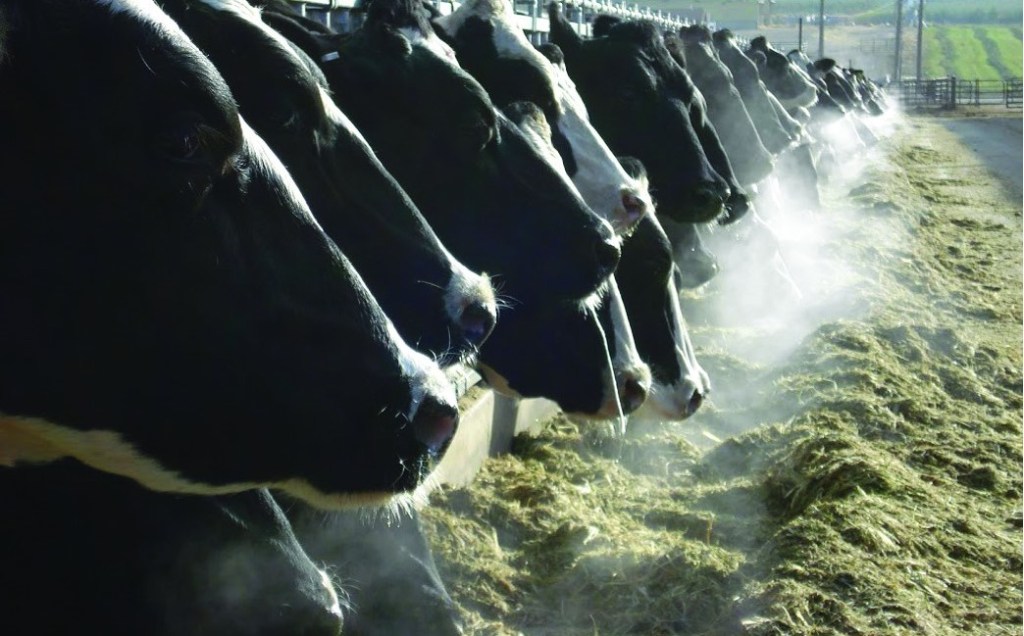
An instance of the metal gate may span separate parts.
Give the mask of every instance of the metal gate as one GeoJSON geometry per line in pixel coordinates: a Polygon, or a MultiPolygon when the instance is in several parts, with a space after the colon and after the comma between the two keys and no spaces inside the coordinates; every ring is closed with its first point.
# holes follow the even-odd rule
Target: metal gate
{"type": "Polygon", "coordinates": [[[1007,80],[965,80],[954,77],[926,80],[906,79],[899,83],[899,99],[904,108],[955,108],[959,106],[1003,106],[1007,108],[1018,109],[1022,108],[1022,80],[1018,78],[1007,80]]]}
{"type": "Polygon", "coordinates": [[[1005,82],[1005,104],[1007,108],[1020,109],[1024,106],[1024,98],[1022,98],[1022,79],[1012,79],[1005,82]]]}

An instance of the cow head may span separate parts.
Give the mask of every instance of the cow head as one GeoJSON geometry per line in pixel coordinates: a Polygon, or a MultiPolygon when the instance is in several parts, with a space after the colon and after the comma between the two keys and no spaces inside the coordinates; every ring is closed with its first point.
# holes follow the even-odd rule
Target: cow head
{"type": "Polygon", "coordinates": [[[312,59],[263,22],[259,12],[243,0],[161,0],[163,6],[217,66],[230,86],[242,113],[288,167],[322,226],[354,264],[401,334],[416,347],[444,361],[471,353],[488,336],[497,316],[495,300],[488,278],[470,271],[448,252],[407,195],[377,159],[373,151],[329,95],[323,75],[312,59]]]}
{"type": "Polygon", "coordinates": [[[542,110],[551,130],[552,140],[573,183],[588,206],[608,221],[619,234],[626,233],[652,206],[649,193],[641,189],[623,170],[605,143],[590,124],[586,108],[565,69],[539,53],[530,43],[517,23],[510,0],[470,0],[449,15],[436,18],[433,23],[454,49],[461,65],[482,84],[498,107],[525,100],[537,104],[542,110]]]}
{"type": "Polygon", "coordinates": [[[444,450],[457,422],[454,391],[437,366],[405,345],[348,261],[324,233],[282,163],[240,117],[231,92],[216,69],[166,15],[146,0],[98,0],[70,4],[23,1],[1,7],[3,57],[0,61],[0,116],[5,148],[0,161],[0,188],[4,193],[0,230],[0,465],[71,455],[90,465],[134,478],[152,489],[214,495],[271,485],[326,507],[383,501],[394,492],[414,490],[425,476],[431,454],[444,450]]]}
{"type": "Polygon", "coordinates": [[[762,80],[756,63],[740,49],[732,32],[728,30],[721,30],[714,33],[712,37],[719,58],[732,73],[734,84],[739,92],[750,117],[765,147],[771,154],[776,155],[783,152],[794,144],[795,140],[779,120],[779,115],[772,103],[772,96],[762,80]]]}
{"type": "Polygon", "coordinates": [[[764,146],[747,110],[740,94],[733,82],[733,75],[719,58],[712,42],[712,36],[706,26],[693,26],[680,28],[681,50],[688,64],[686,69],[707,101],[707,117],[712,122],[733,169],[737,180],[741,185],[748,186],[758,183],[771,173],[773,166],[772,156],[764,146]]]}
{"type": "Polygon", "coordinates": [[[350,36],[322,42],[332,50],[321,56],[321,65],[341,106],[365,135],[387,167],[409,193],[445,244],[467,266],[492,273],[503,293],[520,300],[543,298],[586,298],[612,273],[620,255],[609,225],[591,212],[573,189],[496,109],[481,85],[457,65],[453,51],[434,34],[419,5],[408,0],[375,0],[369,7],[365,24],[350,36]]]}
{"type": "Polygon", "coordinates": [[[761,54],[756,60],[761,78],[767,86],[787,110],[799,107],[807,107],[813,105],[817,99],[817,89],[804,69],[795,64],[784,54],[773,47],[763,35],[751,40],[748,53],[757,52],[761,54]]]}
{"type": "MultiPolygon", "coordinates": [[[[650,367],[653,382],[648,399],[636,414],[640,417],[680,420],[690,416],[699,408],[710,387],[708,377],[697,361],[679,305],[679,268],[674,262],[673,248],[658,219],[652,216],[642,220],[635,233],[623,243],[623,256],[617,276],[625,308],[630,317],[637,349],[641,359],[650,367]]],[[[644,166],[633,158],[622,158],[623,165],[636,177],[643,179],[644,166]]]]}
{"type": "Polygon", "coordinates": [[[661,214],[697,222],[711,220],[722,212],[729,188],[712,167],[690,120],[692,85],[670,55],[656,26],[647,22],[627,22],[613,25],[606,36],[584,41],[564,17],[556,2],[549,6],[552,42],[562,48],[566,67],[588,108],[592,123],[615,153],[639,158],[647,167],[650,176],[651,190],[661,214]]]}

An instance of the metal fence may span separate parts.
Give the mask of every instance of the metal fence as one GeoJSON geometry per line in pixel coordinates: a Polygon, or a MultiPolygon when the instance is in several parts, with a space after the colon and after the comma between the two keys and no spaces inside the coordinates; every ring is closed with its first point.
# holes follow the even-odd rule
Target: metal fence
{"type": "MultiPolygon", "coordinates": [[[[585,37],[590,36],[590,20],[595,16],[602,13],[616,16],[626,20],[643,19],[651,21],[666,29],[676,29],[691,24],[689,20],[675,13],[621,0],[572,0],[572,4],[564,3],[564,15],[572,23],[575,30],[585,37]]],[[[290,0],[304,16],[310,17],[344,33],[359,27],[362,20],[362,13],[355,10],[361,0],[290,0]]],[[[548,0],[512,0],[517,22],[534,44],[546,41],[549,29],[546,6],[548,0]]],[[[460,6],[462,0],[429,0],[443,14],[451,13],[460,6]]]]}
{"type": "Polygon", "coordinates": [[[959,106],[1001,106],[1012,109],[1022,109],[1022,80],[1018,78],[1006,80],[966,80],[953,77],[925,80],[905,79],[900,82],[898,89],[900,103],[906,108],[955,108],[959,106]]]}

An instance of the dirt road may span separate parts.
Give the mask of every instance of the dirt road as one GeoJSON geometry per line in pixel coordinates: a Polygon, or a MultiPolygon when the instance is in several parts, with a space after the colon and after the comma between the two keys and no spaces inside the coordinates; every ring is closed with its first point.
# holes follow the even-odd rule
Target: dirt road
{"type": "Polygon", "coordinates": [[[1008,196],[1020,199],[1024,190],[1024,162],[1022,162],[1022,122],[1021,113],[988,114],[974,117],[948,117],[940,120],[944,126],[958,137],[959,141],[970,149],[972,158],[981,162],[994,174],[1002,178],[1009,190],[1008,196]]]}

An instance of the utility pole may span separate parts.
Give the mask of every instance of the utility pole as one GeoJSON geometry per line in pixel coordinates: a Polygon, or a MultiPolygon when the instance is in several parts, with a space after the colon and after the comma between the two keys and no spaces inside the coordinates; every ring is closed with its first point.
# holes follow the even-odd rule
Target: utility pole
{"type": "Polygon", "coordinates": [[[819,31],[818,54],[819,59],[824,57],[824,25],[825,13],[824,8],[825,4],[825,0],[820,0],[819,13],[819,31]]]}
{"type": "Polygon", "coordinates": [[[924,10],[924,0],[919,0],[918,7],[917,43],[916,46],[916,78],[919,83],[922,79],[922,58],[924,10]]]}
{"type": "Polygon", "coordinates": [[[798,47],[801,52],[803,51],[803,23],[804,19],[802,15],[798,20],[798,47]]]}
{"type": "Polygon", "coordinates": [[[902,10],[903,0],[896,0],[896,24],[895,47],[894,81],[900,82],[902,78],[902,10]]]}

